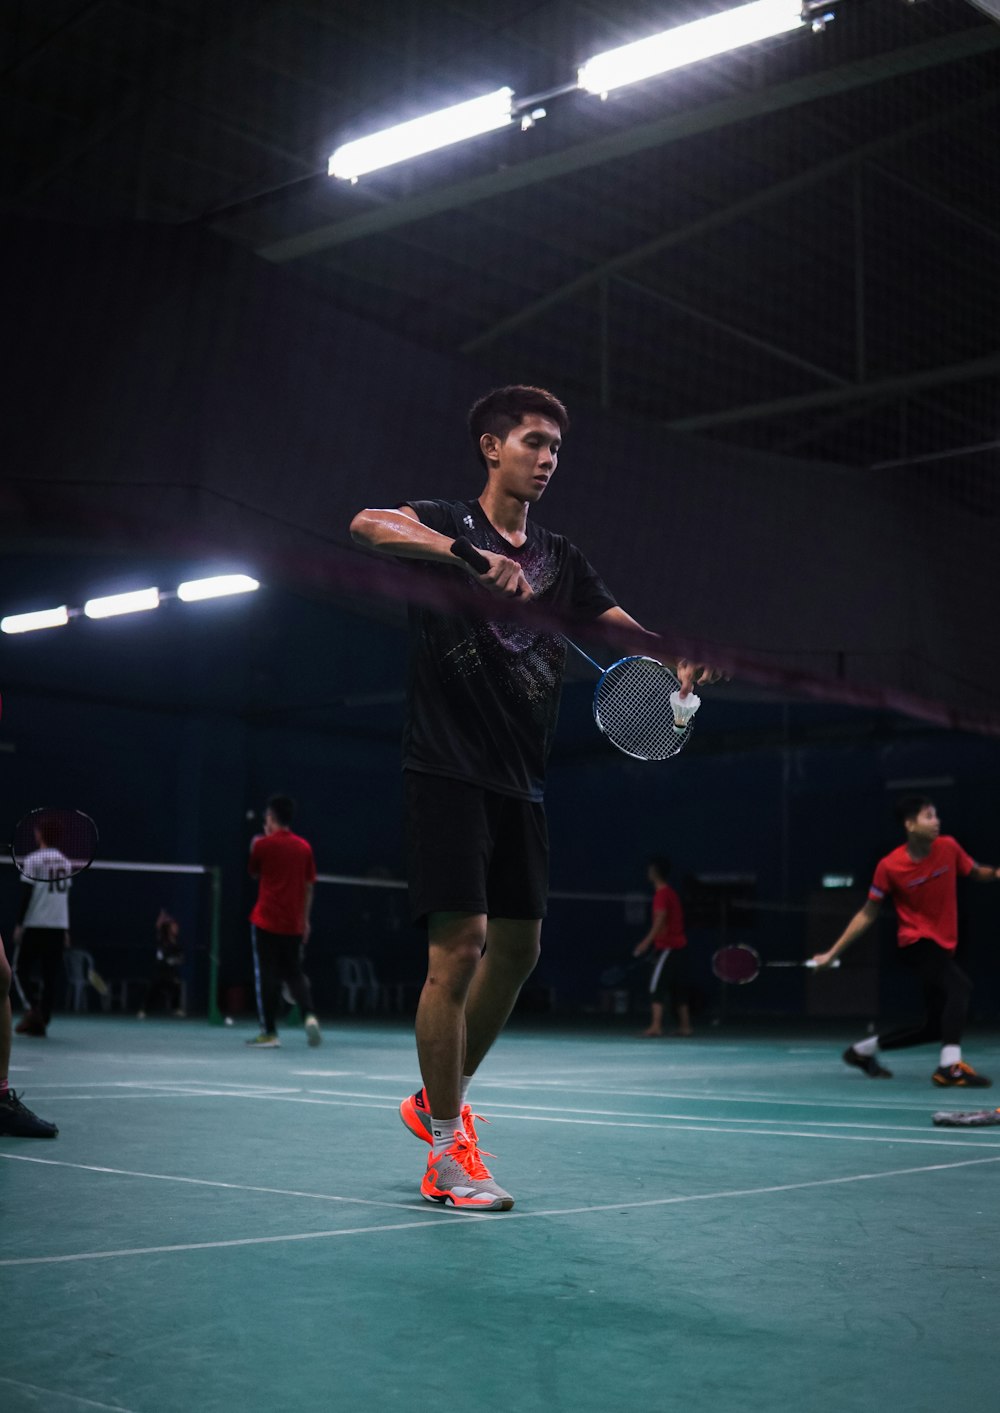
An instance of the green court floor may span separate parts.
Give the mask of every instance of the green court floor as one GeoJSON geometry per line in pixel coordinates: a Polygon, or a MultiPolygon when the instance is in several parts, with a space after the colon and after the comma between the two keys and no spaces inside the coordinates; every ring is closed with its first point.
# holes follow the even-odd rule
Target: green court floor
{"type": "MultiPolygon", "coordinates": [[[[401,1125],[395,1107],[416,1079],[410,1030],[376,1023],[329,1027],[318,1051],[292,1031],[279,1051],[246,1051],[244,1027],[57,1017],[47,1041],[17,1040],[12,1080],[32,1108],[62,1128],[55,1142],[0,1140],[0,1406],[8,1413],[110,1409],[149,1413],[207,1413],[211,1410],[472,1410],[476,1413],[605,1413],[619,1409],[708,1413],[964,1412],[995,1407],[1000,1248],[997,1239],[1000,1129],[937,1130],[929,1122],[934,1108],[978,1107],[988,1096],[931,1089],[932,1050],[893,1055],[895,1079],[874,1082],[840,1063],[841,1040],[719,1031],[687,1041],[642,1041],[626,1032],[515,1031],[499,1042],[471,1096],[496,1176],[518,1199],[513,1213],[465,1216],[426,1205],[416,1190],[426,1151],[401,1125]]],[[[1000,1044],[979,1042],[969,1052],[979,1067],[1000,1072],[1000,1044]]]]}

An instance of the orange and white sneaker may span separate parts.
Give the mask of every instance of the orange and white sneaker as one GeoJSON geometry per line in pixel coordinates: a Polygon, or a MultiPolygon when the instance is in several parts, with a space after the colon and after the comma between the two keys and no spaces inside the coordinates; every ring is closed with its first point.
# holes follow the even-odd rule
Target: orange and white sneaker
{"type": "MultiPolygon", "coordinates": [[[[401,1120],[410,1132],[428,1143],[432,1142],[430,1109],[425,1088],[421,1089],[403,1100],[399,1108],[401,1120]]],[[[461,1108],[460,1116],[467,1135],[473,1143],[478,1143],[478,1138],[475,1127],[475,1120],[489,1123],[480,1115],[474,1114],[469,1103],[464,1103],[461,1108]]]]}
{"type": "Polygon", "coordinates": [[[942,1087],[991,1087],[991,1080],[977,1071],[963,1060],[950,1066],[939,1066],[932,1074],[932,1083],[942,1087]]]}
{"type": "Polygon", "coordinates": [[[509,1211],[514,1205],[514,1198],[498,1185],[483,1162],[477,1143],[464,1134],[456,1133],[454,1141],[449,1148],[435,1158],[433,1151],[428,1159],[427,1169],[421,1183],[421,1195],[428,1201],[444,1205],[451,1205],[462,1212],[509,1211]]]}

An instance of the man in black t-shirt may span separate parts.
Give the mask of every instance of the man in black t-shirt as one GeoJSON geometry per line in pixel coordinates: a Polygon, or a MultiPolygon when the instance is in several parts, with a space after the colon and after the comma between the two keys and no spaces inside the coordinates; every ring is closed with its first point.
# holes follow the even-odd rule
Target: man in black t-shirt
{"type": "MultiPolygon", "coordinates": [[[[490,620],[483,612],[484,593],[534,601],[566,618],[644,630],[620,607],[578,549],[527,519],[555,471],[569,416],[561,402],[543,389],[517,386],[494,390],[470,409],[469,427],[488,479],[477,501],[414,500],[395,509],[365,509],[350,524],[355,542],[387,555],[420,561],[420,572],[466,586],[469,613],[411,607],[409,677],[403,759],[407,861],[411,912],[428,929],[429,966],[416,1017],[417,1048],[424,1087],[401,1104],[401,1117],[413,1134],[432,1145],[420,1191],[426,1199],[465,1211],[508,1210],[514,1199],[495,1182],[480,1157],[467,1091],[472,1077],[505,1023],[523,984],[537,963],[547,895],[548,841],[542,800],[545,766],[556,724],[566,653],[565,639],[524,622],[490,620]],[[481,575],[452,552],[457,540],[467,540],[489,565],[481,575]]],[[[717,673],[663,656],[659,639],[650,633],[650,654],[670,663],[681,679],[682,696],[717,673]]]]}

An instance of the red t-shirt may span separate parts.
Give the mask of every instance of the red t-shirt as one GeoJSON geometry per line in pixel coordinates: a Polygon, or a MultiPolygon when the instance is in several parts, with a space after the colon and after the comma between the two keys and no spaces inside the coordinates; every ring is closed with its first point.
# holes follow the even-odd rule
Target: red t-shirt
{"type": "Polygon", "coordinates": [[[316,880],[316,870],[312,849],[307,841],[288,830],[281,829],[271,834],[257,837],[252,844],[248,871],[259,880],[258,898],[249,918],[253,924],[269,932],[297,936],[303,934],[305,927],[305,887],[316,880]]]}
{"type": "Polygon", "coordinates": [[[687,946],[682,907],[678,894],[669,884],[662,884],[655,891],[653,902],[654,918],[657,913],[665,913],[660,929],[654,938],[653,946],[656,951],[664,951],[687,946]]]}
{"type": "Polygon", "coordinates": [[[939,836],[932,844],[929,854],[921,860],[912,859],[905,845],[899,846],[878,863],[869,893],[869,899],[879,902],[890,896],[897,911],[899,946],[904,947],[923,937],[931,939],[947,950],[954,950],[957,944],[957,918],[956,877],[966,877],[977,865],[952,836],[939,836]]]}

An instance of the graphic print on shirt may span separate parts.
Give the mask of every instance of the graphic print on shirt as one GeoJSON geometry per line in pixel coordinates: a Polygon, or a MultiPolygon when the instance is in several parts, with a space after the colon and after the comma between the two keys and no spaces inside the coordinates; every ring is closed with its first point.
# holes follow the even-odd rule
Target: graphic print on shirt
{"type": "MultiPolygon", "coordinates": [[[[441,613],[411,603],[409,680],[403,742],[404,768],[442,775],[529,800],[542,799],[545,765],[555,728],[567,651],[563,636],[522,623],[489,618],[489,593],[470,576],[451,566],[426,563],[412,571],[445,582],[469,603],[441,613]]],[[[615,600],[580,551],[566,539],[528,521],[525,544],[514,547],[497,532],[477,501],[411,500],[405,502],[425,525],[454,538],[462,533],[479,549],[501,554],[515,561],[545,609],[583,622],[592,620],[615,605],[615,600]]]]}

